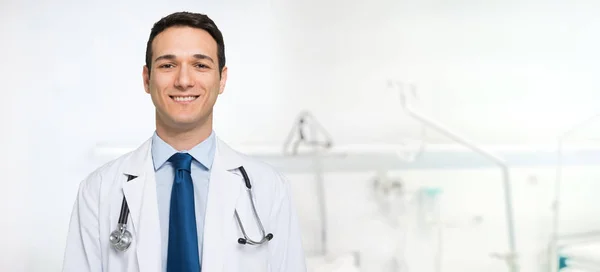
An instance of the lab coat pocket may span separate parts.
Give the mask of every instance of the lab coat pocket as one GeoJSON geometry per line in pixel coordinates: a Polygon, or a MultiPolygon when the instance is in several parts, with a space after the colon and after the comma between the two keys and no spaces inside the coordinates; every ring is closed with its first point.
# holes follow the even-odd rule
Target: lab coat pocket
{"type": "Polygon", "coordinates": [[[109,249],[109,256],[107,265],[108,269],[104,271],[113,271],[117,272],[121,271],[125,272],[126,271],[135,271],[139,270],[135,250],[135,242],[133,242],[131,246],[127,251],[123,252],[116,251],[112,248],[109,249]]]}

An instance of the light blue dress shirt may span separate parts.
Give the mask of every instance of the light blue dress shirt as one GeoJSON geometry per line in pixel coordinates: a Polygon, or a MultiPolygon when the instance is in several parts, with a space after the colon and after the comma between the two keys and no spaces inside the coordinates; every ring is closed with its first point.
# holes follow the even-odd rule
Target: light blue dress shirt
{"type": "MultiPolygon", "coordinates": [[[[170,205],[172,185],[174,181],[174,171],[171,163],[167,161],[170,157],[178,151],[161,139],[155,132],[152,138],[152,157],[156,176],[157,196],[161,234],[162,266],[162,271],[166,271],[168,247],[170,205]]],[[[198,234],[198,247],[200,255],[200,263],[202,263],[202,256],[203,232],[210,172],[214,158],[215,150],[215,136],[214,130],[207,139],[188,151],[179,151],[189,153],[194,159],[191,166],[191,174],[193,182],[194,192],[196,221],[198,234]]]]}

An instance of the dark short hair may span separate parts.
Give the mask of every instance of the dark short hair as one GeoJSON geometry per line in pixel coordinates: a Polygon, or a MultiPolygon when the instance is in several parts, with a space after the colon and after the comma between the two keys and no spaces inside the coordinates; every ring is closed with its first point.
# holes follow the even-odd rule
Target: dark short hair
{"type": "Polygon", "coordinates": [[[158,34],[170,27],[181,26],[193,27],[207,31],[217,43],[217,52],[219,71],[220,74],[226,62],[223,37],[221,32],[216,25],[213,20],[204,14],[187,12],[176,12],[162,18],[153,25],[147,44],[145,61],[149,71],[151,70],[152,58],[153,51],[152,50],[152,42],[158,34]]]}

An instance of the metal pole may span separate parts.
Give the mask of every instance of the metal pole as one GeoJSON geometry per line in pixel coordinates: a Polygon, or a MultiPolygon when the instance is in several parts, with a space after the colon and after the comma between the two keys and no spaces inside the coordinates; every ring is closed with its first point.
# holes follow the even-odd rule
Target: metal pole
{"type": "Polygon", "coordinates": [[[551,272],[558,272],[559,270],[558,264],[559,260],[558,244],[559,242],[559,229],[560,207],[560,194],[562,179],[563,158],[564,146],[566,139],[579,129],[585,126],[600,116],[600,112],[574,125],[560,135],[558,136],[557,145],[557,159],[555,183],[553,205],[552,204],[553,214],[553,227],[549,253],[549,257],[551,272]]]}

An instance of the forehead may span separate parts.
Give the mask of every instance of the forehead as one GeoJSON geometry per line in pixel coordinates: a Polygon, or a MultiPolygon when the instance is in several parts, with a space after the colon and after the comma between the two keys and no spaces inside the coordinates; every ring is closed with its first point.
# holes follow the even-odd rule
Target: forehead
{"type": "Polygon", "coordinates": [[[156,36],[152,43],[153,58],[167,54],[172,54],[178,57],[192,56],[195,54],[202,54],[207,55],[216,60],[217,56],[217,46],[216,42],[208,32],[202,29],[184,26],[168,27],[156,36]]]}

